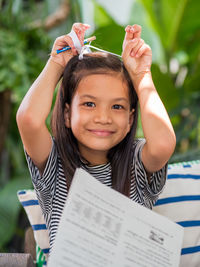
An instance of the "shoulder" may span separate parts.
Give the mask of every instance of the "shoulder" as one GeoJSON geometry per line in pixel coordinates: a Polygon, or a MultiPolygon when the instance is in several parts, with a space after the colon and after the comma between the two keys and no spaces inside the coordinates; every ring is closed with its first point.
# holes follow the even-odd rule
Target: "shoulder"
{"type": "Polygon", "coordinates": [[[28,165],[32,180],[35,186],[43,187],[42,184],[47,182],[46,181],[49,179],[51,179],[56,170],[58,162],[58,156],[56,143],[54,138],[52,136],[52,145],[51,150],[48,156],[43,173],[40,173],[39,169],[37,167],[30,156],[29,156],[27,152],[25,150],[25,154],[28,165]]]}
{"type": "Polygon", "coordinates": [[[146,142],[146,139],[142,138],[138,138],[134,140],[133,144],[133,148],[134,154],[137,153],[142,150],[143,147],[146,142]]]}
{"type": "Polygon", "coordinates": [[[165,184],[167,172],[167,165],[165,166],[160,170],[156,172],[151,174],[150,179],[150,184],[149,182],[146,171],[141,159],[141,152],[144,145],[146,141],[145,139],[138,139],[134,141],[133,150],[132,170],[131,173],[131,181],[130,198],[135,201],[151,209],[153,205],[162,191],[165,184]]]}

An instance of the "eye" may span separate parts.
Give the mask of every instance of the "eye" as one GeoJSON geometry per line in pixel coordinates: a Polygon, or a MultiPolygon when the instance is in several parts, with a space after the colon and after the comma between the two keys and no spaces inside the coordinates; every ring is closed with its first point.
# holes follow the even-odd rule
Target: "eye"
{"type": "Polygon", "coordinates": [[[124,109],[124,107],[122,105],[116,104],[115,105],[114,104],[112,108],[115,109],[124,109]]]}
{"type": "Polygon", "coordinates": [[[95,103],[91,102],[86,102],[82,104],[85,106],[88,107],[95,107],[95,103]]]}

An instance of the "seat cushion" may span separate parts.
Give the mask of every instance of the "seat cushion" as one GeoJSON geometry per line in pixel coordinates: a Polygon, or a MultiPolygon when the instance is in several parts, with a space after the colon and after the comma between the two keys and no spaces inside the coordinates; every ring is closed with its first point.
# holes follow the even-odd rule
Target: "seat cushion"
{"type": "Polygon", "coordinates": [[[160,214],[165,216],[184,227],[184,237],[181,255],[180,267],[193,267],[200,266],[200,160],[196,161],[184,162],[169,165],[166,185],[158,200],[153,208],[154,211],[160,214]]]}
{"type": "Polygon", "coordinates": [[[33,230],[34,236],[37,246],[36,260],[41,262],[42,261],[45,265],[47,260],[50,246],[49,243],[49,237],[48,232],[42,211],[39,205],[39,203],[37,199],[36,194],[34,190],[22,190],[17,192],[17,196],[25,211],[29,220],[31,226],[33,230]],[[44,258],[43,256],[44,253],[44,258]]]}
{"type": "MultiPolygon", "coordinates": [[[[166,185],[158,200],[153,208],[154,211],[168,218],[184,227],[184,237],[181,255],[180,267],[197,267],[200,263],[200,189],[200,160],[195,161],[185,162],[173,164],[169,164],[168,168],[168,172],[166,185]]],[[[49,249],[49,238],[43,215],[34,190],[23,190],[18,192],[18,197],[27,214],[28,218],[33,229],[36,242],[41,249],[45,256],[46,261],[47,260],[49,249]]],[[[41,258],[41,250],[40,253],[41,258]]],[[[45,260],[44,264],[46,264],[45,260]]]]}

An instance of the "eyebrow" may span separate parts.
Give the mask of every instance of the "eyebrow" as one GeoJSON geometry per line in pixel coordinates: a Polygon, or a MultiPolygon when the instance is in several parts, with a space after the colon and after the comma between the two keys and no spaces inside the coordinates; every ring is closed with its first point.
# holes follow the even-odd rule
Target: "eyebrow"
{"type": "MultiPolygon", "coordinates": [[[[86,94],[79,97],[82,99],[83,98],[90,98],[95,100],[96,98],[97,97],[90,95],[86,94]]],[[[114,98],[113,101],[123,101],[128,102],[126,98],[122,97],[118,97],[120,98],[114,98]]]]}

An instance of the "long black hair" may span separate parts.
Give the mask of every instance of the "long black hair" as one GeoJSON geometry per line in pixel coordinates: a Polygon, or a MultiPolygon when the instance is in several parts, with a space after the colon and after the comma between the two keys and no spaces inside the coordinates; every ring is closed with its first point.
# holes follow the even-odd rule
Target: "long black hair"
{"type": "Polygon", "coordinates": [[[56,142],[59,155],[61,159],[67,183],[67,187],[69,188],[76,168],[80,167],[82,163],[77,141],[70,128],[66,128],[65,123],[64,112],[66,103],[70,105],[74,94],[82,78],[92,74],[99,74],[116,73],[121,74],[123,79],[127,83],[129,90],[130,106],[130,110],[134,109],[134,121],[129,132],[121,142],[109,150],[108,155],[108,160],[110,161],[112,169],[112,187],[116,190],[127,196],[130,194],[130,188],[131,170],[133,155],[133,144],[136,132],[138,117],[138,98],[129,75],[122,61],[116,56],[105,53],[93,53],[87,54],[81,60],[76,56],[72,57],[66,66],[64,71],[61,85],[57,95],[57,97],[52,116],[51,123],[52,132],[56,142]]]}

